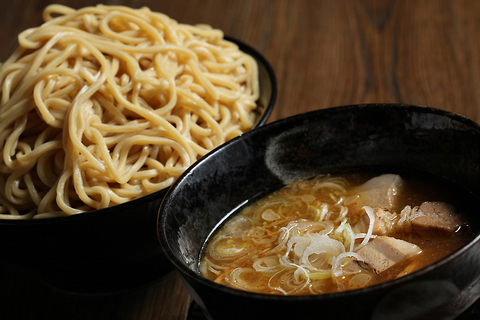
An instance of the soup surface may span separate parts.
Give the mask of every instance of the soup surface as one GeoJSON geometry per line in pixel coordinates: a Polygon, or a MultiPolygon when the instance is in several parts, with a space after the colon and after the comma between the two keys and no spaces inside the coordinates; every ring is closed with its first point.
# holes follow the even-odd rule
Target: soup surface
{"type": "Polygon", "coordinates": [[[257,201],[234,214],[213,234],[204,247],[199,271],[206,277],[219,283],[239,289],[268,294],[300,295],[329,293],[365,287],[404,276],[435,262],[456,250],[471,238],[470,226],[461,217],[470,200],[468,194],[458,195],[458,188],[429,177],[414,175],[381,174],[377,175],[351,173],[339,175],[323,175],[310,179],[296,182],[257,201]]]}

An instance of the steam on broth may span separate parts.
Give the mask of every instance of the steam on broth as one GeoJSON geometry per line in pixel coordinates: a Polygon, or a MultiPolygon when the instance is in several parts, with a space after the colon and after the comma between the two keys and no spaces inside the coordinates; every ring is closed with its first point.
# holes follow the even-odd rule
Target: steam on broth
{"type": "Polygon", "coordinates": [[[350,173],[339,175],[324,175],[293,183],[255,202],[236,213],[208,240],[203,251],[200,266],[202,275],[221,284],[248,291],[271,294],[298,295],[331,293],[365,287],[404,276],[435,262],[456,250],[470,239],[469,227],[460,214],[467,200],[453,195],[459,190],[429,179],[418,179],[417,175],[408,176],[392,174],[373,175],[369,174],[350,173]]]}

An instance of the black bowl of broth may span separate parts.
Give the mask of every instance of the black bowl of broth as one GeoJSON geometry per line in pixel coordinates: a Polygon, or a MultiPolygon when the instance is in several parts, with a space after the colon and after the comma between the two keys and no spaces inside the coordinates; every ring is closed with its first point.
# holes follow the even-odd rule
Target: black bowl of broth
{"type": "MultiPolygon", "coordinates": [[[[368,319],[450,319],[457,317],[473,304],[480,295],[480,270],[479,217],[476,211],[480,193],[480,125],[459,115],[428,107],[397,104],[365,104],[322,109],[276,121],[245,134],[216,149],[186,171],[167,192],[159,212],[157,229],[162,247],[180,274],[190,294],[207,319],[281,319],[322,317],[368,319]],[[246,235],[253,235],[258,243],[284,239],[281,232],[273,233],[270,222],[287,213],[287,209],[269,210],[271,202],[280,202],[286,208],[285,199],[302,198],[307,202],[323,197],[307,189],[291,193],[293,183],[313,184],[318,179],[338,183],[348,190],[325,202],[344,203],[353,213],[353,206],[365,203],[349,196],[362,188],[371,178],[382,177],[400,177],[400,195],[388,210],[400,213],[408,206],[412,209],[404,217],[420,208],[426,213],[428,204],[435,203],[435,214],[413,219],[393,236],[411,245],[407,251],[396,247],[405,257],[392,267],[375,269],[374,261],[352,259],[351,266],[363,263],[361,267],[374,272],[353,280],[340,273],[332,288],[322,285],[311,286],[309,291],[296,290],[294,285],[281,287],[279,283],[292,283],[294,271],[289,278],[269,278],[267,267],[277,267],[282,256],[286,263],[294,264],[293,258],[308,250],[299,246],[299,253],[291,251],[289,255],[277,254],[277,261],[259,259],[274,252],[277,244],[254,254],[261,271],[249,265],[218,265],[218,255],[240,252],[252,243],[234,242],[246,235]],[[456,224],[448,230],[440,226],[425,227],[422,222],[441,212],[439,202],[454,206],[456,224]],[[222,242],[230,245],[216,246],[216,257],[209,256],[209,246],[222,242]],[[251,267],[252,273],[237,271],[225,275],[222,270],[238,270],[251,267]],[[244,232],[241,237],[229,232],[235,229],[244,232]],[[209,279],[200,273],[213,269],[209,279]],[[205,257],[215,262],[209,265],[203,262],[205,257]],[[222,232],[226,233],[220,242],[216,237],[222,232]],[[247,209],[259,203],[264,206],[247,209]],[[220,283],[236,283],[233,287],[220,283]]],[[[323,220],[321,206],[311,204],[290,211],[298,215],[295,220],[297,228],[301,219],[309,219],[313,223],[323,220]]],[[[350,223],[341,230],[355,227],[364,216],[351,220],[341,220],[349,214],[331,210],[332,219],[350,223]]],[[[360,231],[354,248],[371,234],[368,228],[360,231]]],[[[310,273],[311,278],[328,278],[317,264],[319,273],[310,273]]],[[[297,282],[301,283],[305,270],[297,268],[297,282]]],[[[347,265],[342,259],[335,267],[344,272],[347,265]]],[[[314,260],[319,261],[326,251],[313,252],[317,254],[314,260]]],[[[371,241],[388,240],[378,233],[371,241]]],[[[323,226],[313,232],[323,239],[320,231],[327,228],[323,226]]],[[[247,261],[240,255],[230,261],[247,261]]],[[[292,243],[300,243],[300,237],[292,243]]]]}
{"type": "MultiPolygon", "coordinates": [[[[160,204],[168,189],[164,189],[116,206],[72,215],[40,219],[28,219],[20,220],[0,219],[0,235],[2,262],[2,268],[5,272],[20,269],[38,276],[48,285],[58,290],[75,294],[109,294],[132,289],[150,283],[173,270],[173,266],[164,254],[158,242],[156,227],[157,216],[160,204]]],[[[256,103],[254,128],[265,125],[272,111],[277,97],[277,85],[274,71],[262,54],[252,47],[236,39],[225,37],[225,39],[237,45],[239,49],[253,57],[257,63],[260,95],[256,103]]]]}

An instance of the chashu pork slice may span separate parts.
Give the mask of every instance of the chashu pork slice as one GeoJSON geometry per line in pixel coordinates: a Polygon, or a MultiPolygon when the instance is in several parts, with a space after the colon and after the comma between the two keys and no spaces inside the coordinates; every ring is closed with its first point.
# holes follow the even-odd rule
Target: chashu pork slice
{"type": "Polygon", "coordinates": [[[425,202],[420,205],[419,210],[425,215],[421,215],[411,220],[413,230],[421,235],[446,236],[451,236],[459,227],[461,223],[456,214],[454,207],[444,202],[425,202]]]}
{"type": "Polygon", "coordinates": [[[403,184],[403,180],[399,175],[391,174],[384,174],[379,176],[378,176],[371,179],[354,189],[354,191],[358,196],[358,197],[351,207],[354,212],[360,210],[363,206],[378,207],[388,210],[392,210],[394,208],[398,195],[400,192],[403,184]]]}
{"type": "MultiPolygon", "coordinates": [[[[395,231],[397,218],[397,214],[390,212],[379,207],[372,208],[375,219],[374,221],[372,233],[375,235],[388,235],[395,231]]],[[[367,233],[369,226],[370,218],[367,214],[363,214],[358,223],[354,226],[353,231],[356,233],[367,233]]]]}
{"type": "Polygon", "coordinates": [[[416,245],[406,241],[386,236],[378,236],[366,245],[360,248],[357,252],[364,260],[364,263],[373,269],[376,273],[380,273],[400,262],[422,252],[421,248],[416,245]]]}
{"type": "MultiPolygon", "coordinates": [[[[423,236],[436,236],[447,237],[452,235],[459,229],[462,224],[461,218],[457,215],[454,207],[444,202],[433,202],[427,201],[416,207],[406,206],[399,215],[378,207],[373,208],[373,212],[374,220],[372,233],[375,235],[388,236],[399,232],[406,233],[416,233],[423,236]]],[[[363,214],[353,229],[355,233],[367,233],[369,226],[370,218],[367,214],[363,214]]]]}

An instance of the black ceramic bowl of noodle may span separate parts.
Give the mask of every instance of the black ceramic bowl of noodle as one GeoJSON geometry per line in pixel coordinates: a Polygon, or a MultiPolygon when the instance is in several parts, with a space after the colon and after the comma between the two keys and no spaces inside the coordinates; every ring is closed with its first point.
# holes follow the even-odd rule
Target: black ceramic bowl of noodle
{"type": "MultiPolygon", "coordinates": [[[[168,188],[161,190],[125,203],[103,209],[67,216],[29,220],[14,220],[0,219],[0,233],[2,268],[24,268],[36,274],[48,284],[58,289],[74,293],[87,294],[106,294],[131,289],[150,282],[171,271],[173,267],[162,251],[157,239],[156,222],[159,206],[168,188]]],[[[258,65],[260,88],[260,94],[255,111],[255,121],[254,128],[261,126],[267,122],[275,103],[277,93],[276,78],[273,70],[266,59],[255,49],[235,39],[225,37],[225,39],[237,44],[242,51],[254,57],[258,65]]]]}
{"type": "MultiPolygon", "coordinates": [[[[195,310],[203,310],[206,319],[310,319],[319,317],[333,319],[452,319],[465,312],[480,295],[480,237],[476,231],[471,241],[441,260],[425,268],[401,278],[356,290],[318,295],[296,296],[270,295],[237,290],[206,279],[199,274],[199,257],[205,241],[215,227],[233,210],[245,202],[276,189],[295,179],[338,170],[361,167],[399,167],[418,170],[450,180],[460,185],[476,196],[480,196],[480,125],[459,115],[428,107],[404,105],[373,104],[347,106],[320,110],[283,119],[259,128],[225,144],[188,169],[167,192],[160,209],[158,224],[159,239],[168,258],[173,262],[195,302],[195,310]]],[[[473,214],[467,217],[471,224],[478,227],[480,216],[473,214]]]]}

